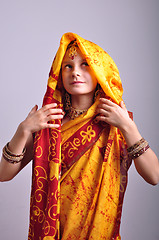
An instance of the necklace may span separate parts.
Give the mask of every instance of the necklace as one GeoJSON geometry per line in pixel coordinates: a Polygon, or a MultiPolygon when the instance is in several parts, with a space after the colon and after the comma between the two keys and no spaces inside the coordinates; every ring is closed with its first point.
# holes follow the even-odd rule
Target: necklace
{"type": "Polygon", "coordinates": [[[75,109],[74,107],[70,106],[71,107],[67,110],[67,114],[70,119],[73,120],[77,117],[86,112],[88,109],[78,110],[80,109],[75,109]]]}

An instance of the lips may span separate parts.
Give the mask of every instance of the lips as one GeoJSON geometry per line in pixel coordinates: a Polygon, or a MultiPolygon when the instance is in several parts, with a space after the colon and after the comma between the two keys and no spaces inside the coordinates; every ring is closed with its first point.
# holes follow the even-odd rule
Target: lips
{"type": "Polygon", "coordinates": [[[71,81],[71,85],[79,84],[83,84],[85,82],[81,81],[73,81],[72,83],[71,81]]]}

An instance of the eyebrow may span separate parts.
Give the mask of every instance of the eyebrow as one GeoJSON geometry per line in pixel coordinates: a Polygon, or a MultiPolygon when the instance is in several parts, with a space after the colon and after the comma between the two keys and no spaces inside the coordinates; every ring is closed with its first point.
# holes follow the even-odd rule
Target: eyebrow
{"type": "MultiPolygon", "coordinates": [[[[70,59],[69,60],[62,62],[62,64],[71,63],[72,63],[72,61],[74,60],[70,59]]],[[[86,61],[87,62],[85,58],[81,60],[81,62],[86,61]]]]}
{"type": "Polygon", "coordinates": [[[63,64],[70,63],[69,59],[68,61],[65,61],[61,63],[63,64]]]}

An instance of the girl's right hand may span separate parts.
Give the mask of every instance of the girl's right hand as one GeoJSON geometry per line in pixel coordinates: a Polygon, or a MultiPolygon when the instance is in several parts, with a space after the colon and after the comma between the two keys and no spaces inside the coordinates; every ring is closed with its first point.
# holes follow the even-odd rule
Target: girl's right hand
{"type": "Polygon", "coordinates": [[[27,117],[21,124],[23,128],[23,130],[27,132],[28,133],[33,133],[40,130],[47,128],[57,128],[61,125],[57,124],[50,123],[51,120],[59,119],[63,119],[64,115],[62,109],[56,108],[57,104],[56,103],[52,103],[52,104],[45,105],[45,106],[38,110],[38,106],[36,105],[34,106],[30,112],[27,117]]]}

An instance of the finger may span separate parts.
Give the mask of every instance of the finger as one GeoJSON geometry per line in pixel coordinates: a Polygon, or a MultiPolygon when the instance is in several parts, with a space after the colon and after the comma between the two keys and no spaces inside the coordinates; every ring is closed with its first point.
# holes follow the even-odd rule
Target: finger
{"type": "Polygon", "coordinates": [[[52,120],[61,119],[63,119],[64,116],[61,114],[59,115],[51,115],[46,117],[46,122],[48,122],[52,120]]]}
{"type": "Polygon", "coordinates": [[[99,115],[95,118],[99,121],[103,121],[109,123],[108,118],[104,116],[99,115]]]}
{"type": "Polygon", "coordinates": [[[100,108],[99,109],[98,108],[96,112],[101,115],[107,116],[108,117],[109,116],[109,112],[104,109],[100,108]]]}
{"type": "Polygon", "coordinates": [[[64,115],[63,112],[63,110],[58,108],[52,108],[47,110],[46,109],[45,114],[48,116],[56,114],[60,114],[64,115]]]}
{"type": "Polygon", "coordinates": [[[112,101],[105,98],[100,98],[100,100],[99,98],[100,102],[107,104],[109,106],[115,106],[116,104],[112,102],[112,101]]]}
{"type": "Polygon", "coordinates": [[[35,105],[31,110],[29,114],[32,114],[37,111],[38,107],[38,105],[35,105]]]}
{"type": "Polygon", "coordinates": [[[50,103],[52,104],[48,104],[42,107],[43,110],[46,111],[49,109],[54,108],[57,106],[57,103],[50,103]]]}
{"type": "Polygon", "coordinates": [[[60,124],[54,123],[47,123],[43,125],[42,129],[51,128],[59,128],[60,126],[60,124]]]}
{"type": "Polygon", "coordinates": [[[123,101],[122,100],[119,104],[119,105],[122,109],[127,110],[125,105],[123,101]]]}
{"type": "Polygon", "coordinates": [[[109,106],[106,104],[100,104],[97,106],[97,110],[102,109],[107,110],[105,111],[110,111],[112,107],[113,106],[109,106]]]}
{"type": "Polygon", "coordinates": [[[49,123],[48,125],[47,123],[47,128],[59,128],[60,126],[60,124],[53,124],[49,123]]]}

